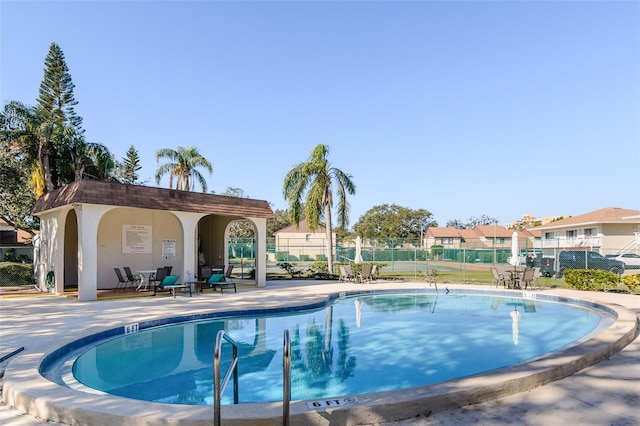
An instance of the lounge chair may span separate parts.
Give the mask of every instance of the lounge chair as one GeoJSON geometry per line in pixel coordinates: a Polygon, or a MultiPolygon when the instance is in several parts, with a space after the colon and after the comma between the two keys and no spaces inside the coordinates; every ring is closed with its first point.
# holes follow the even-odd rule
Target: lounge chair
{"type": "Polygon", "coordinates": [[[201,284],[200,289],[202,293],[205,288],[210,288],[216,291],[219,287],[222,295],[225,288],[233,288],[235,293],[237,293],[236,283],[230,278],[226,277],[225,274],[212,274],[207,281],[201,284]]]}
{"type": "Polygon", "coordinates": [[[154,297],[157,292],[161,292],[168,291],[172,294],[174,299],[176,296],[176,290],[181,289],[188,290],[190,298],[192,296],[191,285],[189,284],[181,284],[177,282],[180,276],[178,275],[166,275],[158,285],[154,285],[154,297]]]}

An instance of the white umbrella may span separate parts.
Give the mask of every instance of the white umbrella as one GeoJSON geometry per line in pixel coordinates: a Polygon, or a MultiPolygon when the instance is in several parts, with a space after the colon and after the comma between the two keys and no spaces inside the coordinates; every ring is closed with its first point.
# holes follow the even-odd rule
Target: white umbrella
{"type": "Polygon", "coordinates": [[[512,337],[514,345],[518,345],[519,343],[519,319],[521,318],[521,314],[518,310],[514,310],[510,312],[510,315],[512,319],[512,337]]]}
{"type": "Polygon", "coordinates": [[[355,251],[355,256],[354,263],[358,264],[363,262],[363,260],[361,254],[361,240],[360,236],[357,236],[355,242],[356,246],[355,251]]]}
{"type": "Polygon", "coordinates": [[[517,231],[514,231],[512,235],[511,257],[509,263],[514,266],[516,266],[520,265],[519,256],[519,250],[518,235],[517,231]]]}
{"type": "Polygon", "coordinates": [[[361,314],[362,302],[360,299],[356,299],[354,302],[356,314],[356,324],[357,328],[360,328],[361,322],[361,314]]]}

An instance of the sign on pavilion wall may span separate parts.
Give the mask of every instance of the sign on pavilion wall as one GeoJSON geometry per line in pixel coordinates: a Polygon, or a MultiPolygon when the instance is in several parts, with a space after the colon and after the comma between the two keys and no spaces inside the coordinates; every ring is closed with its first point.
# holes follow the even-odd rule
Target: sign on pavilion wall
{"type": "Polygon", "coordinates": [[[122,252],[126,254],[143,253],[152,253],[152,226],[148,225],[123,225],[122,232],[123,232],[122,239],[122,252]]]}

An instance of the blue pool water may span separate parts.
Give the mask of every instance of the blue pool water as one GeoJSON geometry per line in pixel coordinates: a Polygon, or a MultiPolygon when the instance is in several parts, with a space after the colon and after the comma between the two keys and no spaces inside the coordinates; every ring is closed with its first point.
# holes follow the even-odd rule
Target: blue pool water
{"type": "MultiPolygon", "coordinates": [[[[422,386],[489,371],[533,359],[576,343],[605,323],[614,321],[600,312],[580,306],[512,297],[473,295],[437,295],[433,293],[392,293],[380,292],[338,298],[331,305],[318,309],[248,317],[243,316],[187,322],[148,329],[136,333],[112,338],[86,350],[73,364],[73,375],[81,384],[115,395],[149,401],[195,405],[212,404],[213,347],[218,330],[224,330],[239,343],[239,403],[277,401],[282,399],[282,353],[283,329],[289,329],[291,339],[292,400],[301,400],[325,398],[422,386]]],[[[223,375],[231,356],[231,348],[223,346],[223,375]]],[[[232,382],[223,397],[223,404],[233,403],[232,382]]]]}

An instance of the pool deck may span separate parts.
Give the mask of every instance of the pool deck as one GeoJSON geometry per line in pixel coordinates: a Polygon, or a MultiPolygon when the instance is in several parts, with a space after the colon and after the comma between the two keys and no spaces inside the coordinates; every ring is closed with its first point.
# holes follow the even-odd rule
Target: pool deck
{"type": "MultiPolygon", "coordinates": [[[[380,281],[369,284],[348,284],[332,282],[282,280],[269,282],[266,288],[239,288],[238,293],[194,293],[194,297],[180,296],[174,299],[170,296],[144,297],[88,302],[79,302],[58,296],[4,297],[0,300],[0,357],[24,346],[23,351],[0,364],[0,371],[9,377],[21,372],[20,366],[31,364],[53,348],[78,337],[131,322],[202,312],[277,307],[293,303],[302,304],[323,298],[327,294],[342,291],[396,288],[429,288],[429,284],[421,283],[380,281]]],[[[640,319],[640,296],[617,293],[578,292],[569,290],[544,288],[536,293],[587,300],[624,308],[634,321],[632,341],[620,351],[592,366],[587,367],[569,376],[535,388],[477,404],[443,411],[423,412],[408,419],[392,421],[366,421],[362,416],[353,421],[343,421],[327,412],[323,424],[331,425],[352,424],[379,424],[393,426],[482,424],[499,425],[513,424],[526,425],[640,425],[640,339],[637,332],[637,323],[640,319]]],[[[15,426],[27,426],[64,424],[39,419],[7,405],[4,393],[0,409],[0,424],[15,426]]],[[[462,290],[494,290],[493,286],[483,285],[439,284],[441,295],[447,286],[453,293],[462,290]]],[[[96,418],[90,425],[105,424],[96,418]]],[[[82,404],[91,405],[91,398],[87,398],[82,404]]],[[[76,419],[75,424],[83,424],[82,420],[76,419]]]]}

